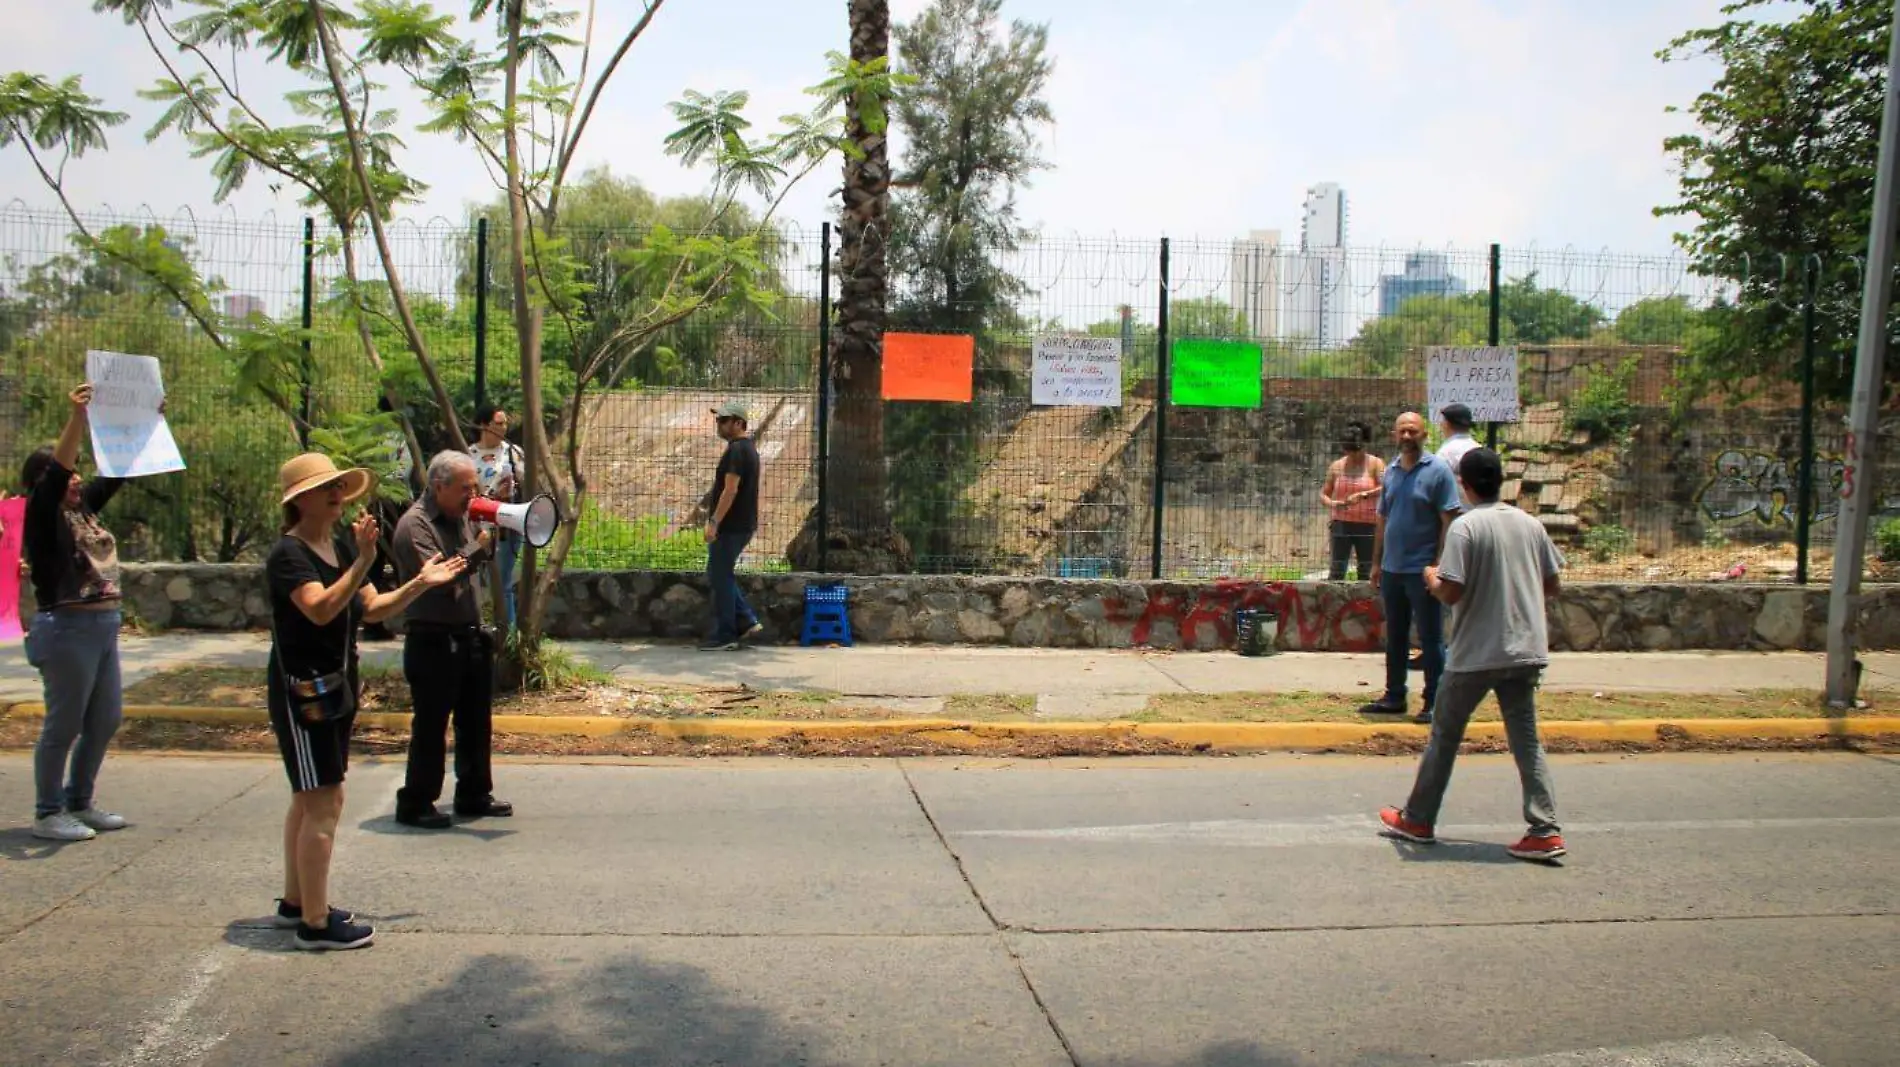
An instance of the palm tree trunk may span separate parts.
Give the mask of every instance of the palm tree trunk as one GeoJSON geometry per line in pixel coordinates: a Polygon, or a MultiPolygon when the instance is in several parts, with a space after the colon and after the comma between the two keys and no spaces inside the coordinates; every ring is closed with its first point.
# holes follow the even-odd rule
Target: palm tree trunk
{"type": "MultiPolygon", "coordinates": [[[[891,523],[884,446],[884,414],[881,393],[881,365],[888,285],[886,254],[890,178],[886,131],[872,133],[866,127],[856,99],[846,101],[846,134],[862,151],[846,155],[839,229],[837,320],[832,336],[832,361],[835,404],[829,466],[829,568],[837,572],[878,574],[909,571],[912,565],[912,549],[891,523]]],[[[889,56],[890,21],[889,0],[849,0],[850,58],[860,64],[889,56]]],[[[818,550],[814,514],[787,551],[800,569],[816,569],[818,550]]]]}

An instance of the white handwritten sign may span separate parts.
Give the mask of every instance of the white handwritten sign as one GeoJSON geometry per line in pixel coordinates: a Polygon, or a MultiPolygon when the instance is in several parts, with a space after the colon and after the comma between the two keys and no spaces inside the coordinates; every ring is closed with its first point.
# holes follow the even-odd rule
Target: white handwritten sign
{"type": "Polygon", "coordinates": [[[1461,402],[1469,407],[1476,422],[1515,422],[1519,420],[1518,355],[1516,347],[1432,347],[1427,349],[1428,409],[1434,424],[1442,407],[1461,402]]]}
{"type": "Polygon", "coordinates": [[[186,466],[160,409],[165,398],[158,359],[152,357],[96,351],[87,352],[87,376],[95,391],[88,412],[94,459],[101,476],[131,478],[183,470],[186,466]]]}
{"type": "Polygon", "coordinates": [[[1066,335],[1046,335],[1035,338],[1032,353],[1032,403],[1038,405],[1102,407],[1120,407],[1122,400],[1122,361],[1121,342],[1118,338],[1066,335]]]}

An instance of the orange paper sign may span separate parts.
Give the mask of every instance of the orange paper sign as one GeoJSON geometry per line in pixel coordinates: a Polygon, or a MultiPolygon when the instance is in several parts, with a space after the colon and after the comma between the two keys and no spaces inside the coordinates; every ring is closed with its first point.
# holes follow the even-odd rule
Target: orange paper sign
{"type": "Polygon", "coordinates": [[[924,400],[968,403],[972,401],[974,352],[974,338],[969,335],[942,335],[899,333],[885,333],[882,370],[882,396],[888,400],[924,400]]]}

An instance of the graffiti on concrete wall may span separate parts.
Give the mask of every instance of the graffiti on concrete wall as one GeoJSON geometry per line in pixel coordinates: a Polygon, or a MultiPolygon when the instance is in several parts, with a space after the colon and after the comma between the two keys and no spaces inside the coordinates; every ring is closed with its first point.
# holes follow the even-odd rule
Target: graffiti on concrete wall
{"type": "MultiPolygon", "coordinates": [[[[1750,517],[1765,525],[1780,523],[1794,525],[1798,508],[1798,463],[1759,451],[1727,450],[1718,455],[1712,464],[1712,477],[1697,496],[1697,503],[1709,518],[1718,522],[1750,517]]],[[[1839,456],[1816,455],[1814,466],[1815,484],[1809,517],[1811,522],[1823,522],[1838,516],[1845,465],[1839,456]]]]}
{"type": "MultiPolygon", "coordinates": [[[[1256,582],[1225,579],[1179,593],[1155,589],[1139,612],[1117,598],[1105,602],[1108,621],[1131,625],[1131,643],[1139,647],[1152,644],[1160,627],[1172,627],[1182,648],[1209,647],[1203,638],[1212,637],[1218,648],[1232,645],[1234,638],[1233,614],[1240,609],[1272,612],[1280,621],[1281,647],[1300,650],[1369,651],[1383,648],[1383,611],[1378,597],[1350,596],[1340,601],[1312,583],[1303,588],[1287,582],[1256,582]]],[[[1172,645],[1163,634],[1163,645],[1172,645]]]]}

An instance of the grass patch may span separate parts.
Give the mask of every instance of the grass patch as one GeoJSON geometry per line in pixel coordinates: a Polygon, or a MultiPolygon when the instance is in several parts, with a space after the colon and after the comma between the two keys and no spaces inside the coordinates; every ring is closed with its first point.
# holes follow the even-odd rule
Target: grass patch
{"type": "Polygon", "coordinates": [[[996,722],[1027,721],[1035,718],[1036,698],[1032,695],[998,694],[955,694],[946,699],[942,717],[957,720],[996,722]]]}

